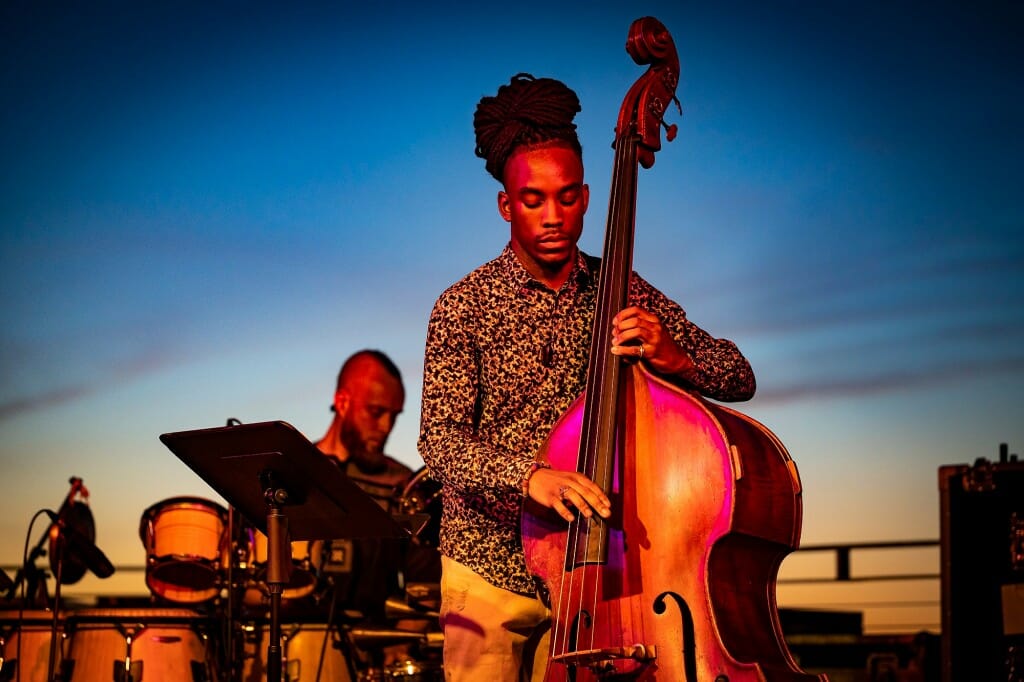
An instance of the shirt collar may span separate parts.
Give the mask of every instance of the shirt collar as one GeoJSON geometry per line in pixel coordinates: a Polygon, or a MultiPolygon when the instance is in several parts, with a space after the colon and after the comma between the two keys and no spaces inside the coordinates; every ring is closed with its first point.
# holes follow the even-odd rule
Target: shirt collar
{"type": "MultiPolygon", "coordinates": [[[[522,291],[528,288],[547,289],[547,287],[537,280],[529,273],[518,259],[509,242],[497,259],[500,271],[504,278],[515,291],[522,291]]],[[[593,276],[588,257],[583,251],[577,248],[576,261],[563,289],[572,283],[583,284],[593,276]]]]}

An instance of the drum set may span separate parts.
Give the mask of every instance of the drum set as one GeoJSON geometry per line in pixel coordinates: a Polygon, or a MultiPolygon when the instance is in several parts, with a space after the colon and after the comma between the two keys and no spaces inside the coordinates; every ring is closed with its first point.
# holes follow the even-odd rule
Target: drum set
{"type": "MultiPolygon", "coordinates": [[[[270,636],[267,583],[267,538],[232,509],[200,497],[175,497],[152,504],[140,517],[139,535],[146,552],[145,582],[150,593],[147,608],[68,609],[55,616],[49,610],[0,610],[0,682],[161,682],[255,682],[267,679],[267,647],[270,636]]],[[[391,504],[391,513],[428,515],[430,519],[412,542],[403,542],[398,553],[365,552],[365,545],[385,540],[297,541],[291,545],[291,579],[281,593],[281,679],[290,682],[442,681],[441,636],[437,621],[439,601],[437,535],[440,513],[439,487],[420,469],[391,504]],[[371,574],[379,581],[381,572],[394,576],[386,593],[365,595],[362,582],[371,574]],[[407,576],[405,557],[416,552],[421,566],[436,561],[436,569],[407,576]],[[360,565],[364,557],[402,557],[396,565],[360,565]],[[357,608],[366,602],[379,606],[372,615],[357,608]]]]}

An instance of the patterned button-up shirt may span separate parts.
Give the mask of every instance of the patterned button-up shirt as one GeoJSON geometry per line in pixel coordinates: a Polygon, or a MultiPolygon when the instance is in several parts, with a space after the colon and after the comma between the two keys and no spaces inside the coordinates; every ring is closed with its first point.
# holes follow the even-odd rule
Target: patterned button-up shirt
{"type": "MultiPolygon", "coordinates": [[[[480,267],[442,293],[432,310],[426,342],[419,449],[432,477],[444,486],[440,550],[443,554],[469,567],[496,586],[526,595],[536,588],[526,569],[519,528],[523,481],[554,423],[584,389],[595,310],[600,260],[580,253],[569,279],[555,292],[532,277],[522,266],[509,245],[498,257],[480,267]]],[[[692,356],[697,369],[696,390],[718,400],[743,400],[754,394],[754,378],[748,362],[731,341],[712,337],[687,319],[684,310],[633,272],[628,301],[658,316],[675,341],[692,356]]]]}

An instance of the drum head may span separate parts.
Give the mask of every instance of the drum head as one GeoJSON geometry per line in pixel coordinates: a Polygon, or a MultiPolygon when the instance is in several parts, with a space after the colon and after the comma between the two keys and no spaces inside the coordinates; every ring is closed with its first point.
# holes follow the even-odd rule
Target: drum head
{"type": "Polygon", "coordinates": [[[147,553],[146,584],[155,595],[171,602],[184,603],[199,603],[212,598],[219,592],[219,579],[228,559],[225,524],[227,519],[227,510],[215,502],[198,497],[177,497],[164,500],[149,507],[142,516],[140,524],[140,536],[147,553]]]}

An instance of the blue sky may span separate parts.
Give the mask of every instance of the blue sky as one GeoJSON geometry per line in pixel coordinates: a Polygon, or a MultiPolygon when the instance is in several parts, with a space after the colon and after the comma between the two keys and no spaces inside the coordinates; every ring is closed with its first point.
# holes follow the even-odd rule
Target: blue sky
{"type": "Polygon", "coordinates": [[[212,495],[156,438],[162,432],[221,425],[230,416],[249,422],[283,418],[315,440],[327,429],[333,378],[344,356],[372,346],[391,354],[405,374],[409,395],[389,450],[414,467],[423,339],[432,301],[446,286],[500,251],[509,234],[494,205],[498,187],[473,154],[472,115],[476,102],[518,71],[560,78],[578,91],[583,104],[579,125],[593,200],[581,247],[600,254],[615,118],[626,89],[642,72],[622,49],[631,20],[650,13],[670,28],[681,60],[679,136],[640,177],[635,268],[683,305],[698,325],[737,342],[754,364],[760,393],[742,409],[771,427],[789,448],[805,477],[805,543],[938,537],[938,466],[995,457],[1001,441],[1018,453],[1024,443],[1020,390],[1024,376],[1024,211],[1021,206],[1022,16],[1021,3],[649,3],[378,4],[372,9],[320,3],[284,8],[260,3],[11,3],[0,7],[0,149],[0,281],[4,324],[0,332],[0,562],[17,564],[28,520],[38,507],[59,505],[69,476],[82,476],[92,492],[99,539],[116,563],[142,563],[137,521],[146,506],[177,495],[212,495]]]}

